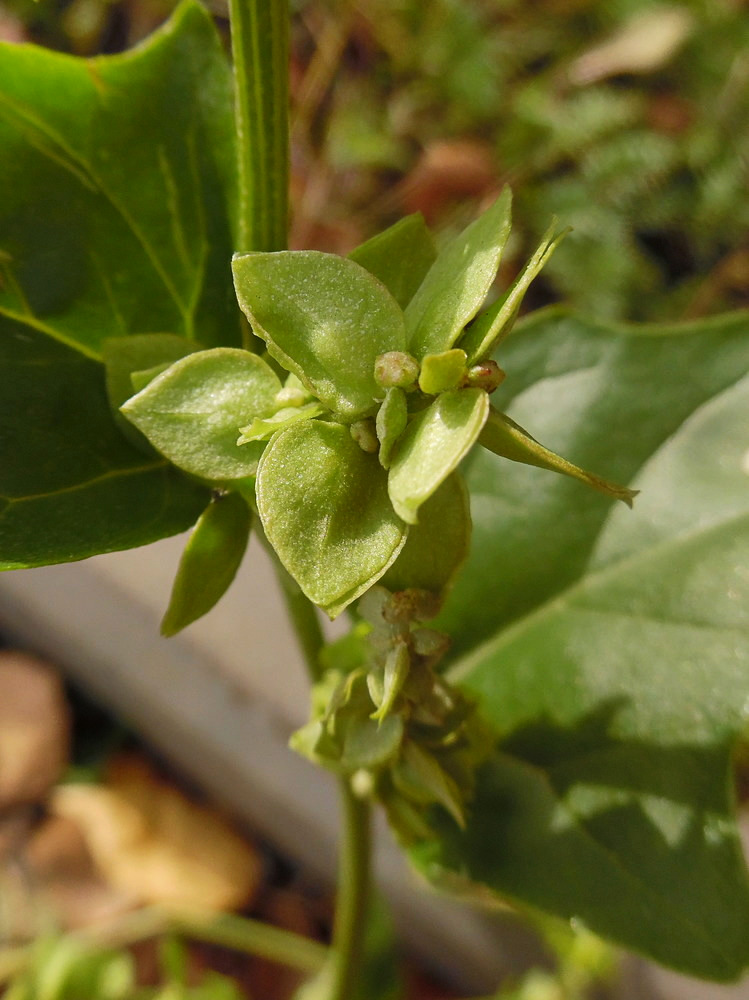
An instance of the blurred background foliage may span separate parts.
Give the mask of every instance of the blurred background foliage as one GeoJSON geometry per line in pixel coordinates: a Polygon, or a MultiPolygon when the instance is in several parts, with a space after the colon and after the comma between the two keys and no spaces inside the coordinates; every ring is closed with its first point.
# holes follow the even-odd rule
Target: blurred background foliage
{"type": "MultiPolygon", "coordinates": [[[[596,316],[617,319],[693,318],[748,304],[749,296],[749,6],[741,0],[688,0],[677,5],[632,0],[304,0],[295,0],[292,62],[294,195],[293,245],[345,252],[405,212],[420,210],[440,232],[455,229],[507,181],[516,192],[515,226],[502,277],[507,281],[534,248],[553,214],[573,229],[534,290],[531,307],[563,299],[596,316]]],[[[0,6],[0,34],[82,54],[117,51],[137,42],[170,13],[172,0],[5,0],[0,6]]],[[[217,0],[210,4],[225,31],[226,8],[217,0]]]]}

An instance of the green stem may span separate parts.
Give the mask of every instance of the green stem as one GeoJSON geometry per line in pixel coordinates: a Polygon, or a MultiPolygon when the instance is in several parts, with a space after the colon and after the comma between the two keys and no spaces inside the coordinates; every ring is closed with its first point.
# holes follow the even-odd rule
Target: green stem
{"type": "Polygon", "coordinates": [[[257,517],[253,525],[259,539],[272,561],[294,631],[302,651],[310,678],[313,683],[321,678],[322,672],[319,654],[325,644],[325,640],[316,608],[303,593],[300,587],[283,566],[264,532],[260,521],[257,517]]]}
{"type": "Polygon", "coordinates": [[[303,653],[310,678],[314,682],[320,679],[323,671],[320,662],[320,652],[325,643],[324,637],[316,608],[305,596],[297,584],[279,562],[276,567],[277,578],[280,584],[288,613],[292,621],[297,639],[303,653]]]}
{"type": "MultiPolygon", "coordinates": [[[[288,96],[289,0],[229,0],[234,70],[239,189],[238,251],[271,251],[284,249],[287,244],[289,167],[288,96]]],[[[339,890],[334,931],[333,951],[330,961],[331,1000],[349,1000],[359,979],[369,894],[371,842],[369,803],[355,797],[348,781],[342,781],[343,837],[339,867],[339,890]]],[[[259,535],[273,557],[286,605],[313,681],[321,676],[319,654],[325,642],[316,610],[278,560],[261,531],[259,535]]]]}
{"type": "Polygon", "coordinates": [[[289,163],[288,102],[289,0],[229,0],[235,91],[235,118],[237,137],[239,194],[238,251],[275,251],[287,247],[289,163]]]}
{"type": "Polygon", "coordinates": [[[369,801],[357,797],[353,792],[349,781],[345,778],[341,782],[341,801],[343,812],[343,842],[340,849],[338,883],[338,894],[331,957],[331,985],[330,1000],[350,1000],[360,980],[371,879],[371,809],[369,801]]]}

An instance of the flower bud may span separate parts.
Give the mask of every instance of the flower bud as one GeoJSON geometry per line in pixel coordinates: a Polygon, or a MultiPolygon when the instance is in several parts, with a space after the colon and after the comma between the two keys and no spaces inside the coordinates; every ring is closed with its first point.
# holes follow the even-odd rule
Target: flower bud
{"type": "Polygon", "coordinates": [[[479,388],[491,394],[504,380],[507,374],[492,360],[486,360],[470,367],[464,377],[463,384],[470,387],[479,388]]]}
{"type": "Polygon", "coordinates": [[[391,351],[380,355],[376,358],[374,368],[374,376],[377,383],[384,388],[398,387],[406,389],[414,386],[419,374],[419,364],[413,356],[405,352],[397,351],[391,351]]]}
{"type": "Polygon", "coordinates": [[[350,432],[352,437],[359,445],[362,450],[368,453],[376,453],[379,448],[379,442],[376,433],[374,420],[370,418],[366,418],[353,422],[350,426],[350,432]]]}

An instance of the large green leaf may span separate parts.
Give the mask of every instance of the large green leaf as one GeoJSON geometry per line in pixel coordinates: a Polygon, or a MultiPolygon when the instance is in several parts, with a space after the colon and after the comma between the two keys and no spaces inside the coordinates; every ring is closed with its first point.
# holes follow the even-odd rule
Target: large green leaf
{"type": "Polygon", "coordinates": [[[104,550],[140,544],[190,526],[206,497],[154,458],[148,459],[121,441],[105,402],[101,347],[106,338],[160,331],[190,337],[205,346],[238,341],[239,330],[229,271],[231,240],[228,208],[234,187],[229,70],[210,18],[198,4],[187,2],[153,39],[126,55],[82,60],[27,46],[0,45],[0,334],[6,377],[0,408],[0,492],[10,503],[3,518],[3,561],[9,565],[28,565],[83,557],[104,550]],[[22,374],[25,392],[21,406],[13,380],[15,370],[22,374]]]}
{"type": "Polygon", "coordinates": [[[517,395],[500,403],[569,454],[642,489],[632,513],[552,476],[538,494],[531,478],[546,475],[481,456],[472,459],[467,475],[477,492],[473,510],[480,556],[464,572],[446,616],[455,623],[462,607],[473,609],[452,633],[462,650],[475,647],[452,667],[452,675],[481,696],[483,708],[501,735],[498,751],[482,774],[466,832],[444,826],[444,838],[420,849],[420,860],[433,877],[454,883],[472,879],[508,896],[565,917],[577,917],[597,932],[689,973],[724,980],[737,977],[749,962],[749,887],[734,819],[729,773],[732,744],[745,725],[749,678],[749,486],[747,474],[749,391],[749,316],[739,315],[673,328],[604,328],[552,311],[524,325],[524,337],[510,340],[502,357],[517,395]]]}
{"type": "Polygon", "coordinates": [[[0,400],[0,569],[11,569],[79,559],[101,552],[133,547],[183,530],[195,521],[208,500],[207,491],[187,481],[160,456],[146,455],[129,444],[113,423],[101,366],[77,352],[5,318],[0,320],[0,364],[5,378],[0,400]]]}

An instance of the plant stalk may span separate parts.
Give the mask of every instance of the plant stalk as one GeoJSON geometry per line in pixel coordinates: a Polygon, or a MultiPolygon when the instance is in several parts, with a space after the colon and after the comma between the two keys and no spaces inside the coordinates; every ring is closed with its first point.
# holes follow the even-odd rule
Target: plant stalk
{"type": "Polygon", "coordinates": [[[289,168],[288,89],[289,59],[289,0],[229,0],[235,95],[235,114],[239,193],[238,252],[284,250],[287,245],[289,168]]]}
{"type": "Polygon", "coordinates": [[[254,528],[261,543],[271,559],[276,575],[293,628],[304,658],[310,680],[314,683],[322,677],[322,671],[319,655],[325,643],[317,609],[302,592],[300,587],[283,566],[263,530],[262,525],[256,516],[254,528]]]}
{"type": "Polygon", "coordinates": [[[371,884],[371,802],[354,795],[349,779],[341,779],[341,803],[343,811],[343,842],[340,848],[338,879],[338,893],[331,954],[329,960],[331,964],[331,983],[330,1000],[349,1000],[355,993],[360,979],[371,884]]]}
{"type": "MultiPolygon", "coordinates": [[[[287,247],[289,166],[288,91],[289,20],[288,0],[229,0],[234,71],[239,190],[238,251],[279,251],[287,247]]],[[[343,841],[340,849],[338,894],[332,952],[326,967],[331,985],[330,1000],[350,1000],[359,979],[371,877],[370,803],[355,796],[348,780],[340,782],[343,817],[343,841]]],[[[319,654],[325,642],[316,610],[283,567],[260,530],[260,538],[272,555],[289,614],[313,682],[321,676],[319,654]]]]}

